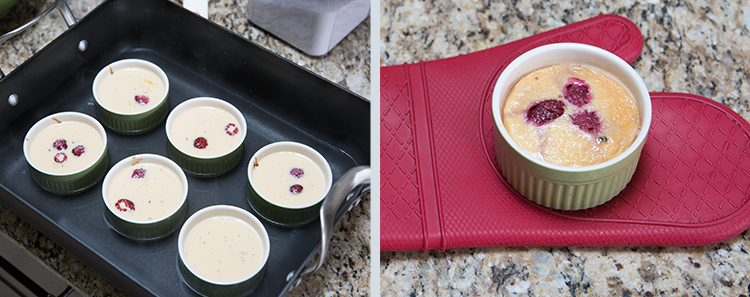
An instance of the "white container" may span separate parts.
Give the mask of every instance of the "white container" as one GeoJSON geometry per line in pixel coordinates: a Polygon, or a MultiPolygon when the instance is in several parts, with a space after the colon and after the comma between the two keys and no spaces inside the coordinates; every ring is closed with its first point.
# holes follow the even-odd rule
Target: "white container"
{"type": "Polygon", "coordinates": [[[360,23],[366,18],[370,10],[370,0],[248,0],[248,17],[251,22],[306,53],[313,56],[325,55],[360,23]]]}

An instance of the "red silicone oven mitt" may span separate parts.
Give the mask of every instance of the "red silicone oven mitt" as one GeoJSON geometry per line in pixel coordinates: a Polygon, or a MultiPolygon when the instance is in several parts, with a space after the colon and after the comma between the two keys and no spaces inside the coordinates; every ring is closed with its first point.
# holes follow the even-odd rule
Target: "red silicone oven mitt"
{"type": "Polygon", "coordinates": [[[445,249],[496,246],[570,246],[703,245],[722,241],[742,232],[750,226],[750,150],[750,124],[728,108],[709,99],[688,94],[652,93],[653,121],[636,173],[627,188],[608,203],[591,209],[565,212],[542,207],[526,200],[506,183],[496,166],[492,133],[493,120],[490,107],[492,88],[501,71],[515,58],[534,47],[557,42],[579,42],[601,47],[632,63],[639,55],[644,43],[639,30],[631,21],[618,16],[604,15],[483,51],[452,58],[381,68],[381,148],[380,152],[381,166],[381,251],[445,249]]]}

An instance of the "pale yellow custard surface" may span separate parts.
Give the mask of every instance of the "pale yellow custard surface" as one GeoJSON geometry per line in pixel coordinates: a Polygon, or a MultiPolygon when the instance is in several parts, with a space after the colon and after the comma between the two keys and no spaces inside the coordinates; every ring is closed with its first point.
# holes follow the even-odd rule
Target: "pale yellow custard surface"
{"type": "Polygon", "coordinates": [[[189,232],[184,243],[184,256],[188,264],[197,273],[206,278],[216,281],[228,282],[240,280],[250,275],[260,267],[263,259],[263,245],[259,233],[248,224],[240,219],[229,216],[216,216],[201,221],[189,232]]]}
{"type": "MultiPolygon", "coordinates": [[[[145,222],[161,219],[169,214],[179,207],[183,196],[183,185],[178,174],[169,168],[161,164],[141,161],[135,157],[130,166],[125,167],[116,173],[109,183],[107,190],[108,203],[123,217],[145,222]],[[120,199],[127,199],[133,202],[134,210],[128,209],[124,212],[117,209],[116,205],[120,199]],[[133,177],[134,170],[144,169],[143,178],[133,177]]],[[[120,204],[120,207],[124,209],[126,205],[120,204]]]]}
{"type": "Polygon", "coordinates": [[[221,108],[208,106],[201,106],[188,109],[177,115],[170,128],[171,137],[176,146],[184,151],[195,155],[207,157],[221,155],[232,150],[241,144],[241,133],[238,119],[231,113],[221,108]],[[199,137],[206,138],[207,144],[205,148],[199,149],[194,146],[194,142],[199,137]],[[238,129],[237,135],[228,135],[226,129],[229,124],[233,124],[231,130],[238,129]]]}
{"type": "Polygon", "coordinates": [[[638,106],[631,94],[617,79],[598,69],[590,66],[567,64],[558,64],[536,70],[526,75],[515,84],[507,96],[502,112],[502,118],[504,126],[514,141],[523,149],[537,158],[553,164],[574,167],[595,165],[614,158],[629,148],[634,141],[640,129],[638,106]],[[526,119],[526,113],[531,105],[543,99],[558,99],[565,102],[564,114],[556,119],[542,126],[538,126],[526,119]],[[579,107],[563,98],[563,88],[570,78],[577,78],[590,85],[590,91],[592,98],[589,103],[579,107]],[[594,135],[586,132],[573,124],[571,116],[583,110],[595,111],[602,123],[600,132],[594,135]]]}
{"type": "Polygon", "coordinates": [[[38,168],[53,173],[71,173],[85,168],[97,160],[97,158],[103,149],[103,141],[102,137],[94,127],[79,121],[61,121],[63,122],[53,124],[45,128],[32,139],[25,139],[31,142],[29,149],[31,162],[38,168]],[[59,139],[65,140],[67,148],[59,150],[52,145],[59,139]],[[79,156],[74,156],[73,149],[80,145],[84,146],[84,153],[79,156]],[[58,160],[66,160],[61,163],[55,161],[56,155],[58,160]]]}
{"type": "Polygon", "coordinates": [[[252,172],[253,184],[257,191],[263,195],[267,199],[284,206],[299,206],[308,205],[315,202],[324,194],[326,186],[324,173],[321,168],[308,157],[299,153],[287,151],[281,151],[272,153],[252,162],[253,166],[252,172]],[[303,170],[305,174],[298,178],[292,175],[291,172],[295,168],[299,168],[303,170]],[[289,189],[296,184],[302,186],[302,191],[297,194],[293,194],[289,189]]]}
{"type": "Polygon", "coordinates": [[[105,68],[106,74],[101,80],[97,89],[97,96],[102,105],[113,111],[123,113],[131,113],[143,111],[159,104],[163,99],[165,92],[165,84],[157,74],[145,68],[139,67],[132,67],[109,72],[105,68]],[[147,104],[141,104],[135,100],[135,96],[147,96],[149,99],[147,104]]]}

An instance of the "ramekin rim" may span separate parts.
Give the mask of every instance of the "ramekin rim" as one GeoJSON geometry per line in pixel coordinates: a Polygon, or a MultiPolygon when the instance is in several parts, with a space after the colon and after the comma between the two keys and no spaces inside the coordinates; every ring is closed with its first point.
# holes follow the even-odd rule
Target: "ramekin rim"
{"type": "Polygon", "coordinates": [[[309,208],[323,201],[330,191],[333,183],[333,174],[329,163],[327,159],[315,149],[303,143],[292,141],[276,141],[278,142],[273,142],[266,145],[257,150],[250,159],[247,170],[247,179],[251,186],[253,191],[256,191],[261,198],[265,201],[273,205],[281,208],[297,210],[309,208]],[[267,198],[261,193],[255,190],[255,186],[252,177],[253,161],[259,155],[280,146],[293,146],[307,151],[315,157],[320,159],[325,167],[321,169],[326,177],[326,187],[322,195],[313,202],[303,205],[292,206],[280,204],[267,198]]]}
{"type": "Polygon", "coordinates": [[[147,153],[142,153],[123,158],[110,168],[102,182],[102,197],[105,205],[109,212],[117,217],[117,218],[129,223],[140,225],[151,225],[159,223],[173,217],[187,202],[188,188],[189,190],[187,177],[181,167],[169,158],[157,154],[147,153]],[[183,191],[180,202],[172,211],[158,219],[147,221],[136,220],[134,219],[121,216],[113,207],[108,200],[107,188],[111,180],[121,169],[126,167],[129,160],[137,159],[138,158],[143,159],[143,163],[151,162],[151,160],[157,160],[164,163],[177,175],[181,182],[183,191]]]}
{"type": "Polygon", "coordinates": [[[123,116],[131,116],[142,115],[151,112],[164,104],[168,104],[167,99],[169,92],[169,87],[170,85],[168,77],[161,67],[150,61],[137,58],[128,58],[119,60],[118,60],[108,64],[99,71],[92,82],[92,93],[96,103],[98,106],[111,113],[123,116]],[[104,74],[108,68],[114,65],[115,66],[127,63],[134,63],[148,66],[152,70],[163,80],[165,87],[164,93],[160,99],[159,103],[151,106],[143,110],[135,112],[123,112],[114,110],[102,103],[97,93],[96,89],[102,79],[104,74]]]}
{"type": "Polygon", "coordinates": [[[180,261],[184,264],[191,274],[203,281],[211,284],[223,286],[235,285],[245,282],[258,275],[265,265],[267,265],[270,253],[270,238],[265,227],[257,217],[248,211],[242,208],[232,205],[218,204],[208,206],[201,209],[192,214],[184,223],[181,228],[178,237],[178,252],[180,261]],[[253,228],[259,235],[263,244],[263,258],[258,268],[248,275],[240,279],[233,281],[220,281],[212,280],[196,272],[184,257],[184,242],[189,232],[201,222],[207,219],[216,216],[210,216],[194,223],[192,223],[206,213],[222,211],[221,210],[239,213],[250,219],[255,224],[261,228],[255,228],[248,222],[242,218],[234,217],[242,220],[253,228]]]}
{"type": "MultiPolygon", "coordinates": [[[[26,160],[34,169],[47,176],[58,177],[64,177],[79,174],[97,165],[102,159],[107,151],[108,140],[106,131],[102,125],[94,118],[87,114],[75,111],[64,111],[46,116],[35,123],[27,132],[24,139],[23,152],[26,160]],[[92,126],[97,131],[102,139],[102,148],[93,162],[78,170],[65,173],[60,173],[50,172],[39,167],[33,162],[31,160],[29,153],[30,148],[33,141],[30,137],[32,132],[41,129],[35,136],[39,134],[44,128],[41,127],[43,121],[61,118],[67,118],[69,117],[80,117],[86,119],[89,123],[84,123],[92,126]],[[90,125],[91,123],[96,125],[90,125]]],[[[75,119],[66,120],[64,121],[75,121],[75,119]]]]}
{"type": "Polygon", "coordinates": [[[207,97],[194,97],[186,100],[174,107],[167,117],[165,124],[165,128],[168,141],[177,151],[192,158],[204,160],[212,160],[221,158],[233,153],[242,146],[246,140],[247,130],[247,123],[242,112],[233,105],[225,100],[213,97],[207,97]],[[212,102],[223,106],[225,110],[233,114],[237,118],[240,128],[241,139],[234,148],[221,154],[209,156],[201,156],[186,151],[181,148],[173,141],[170,129],[175,119],[183,109],[191,108],[194,105],[204,101],[207,102],[212,102]]]}
{"type": "MultiPolygon", "coordinates": [[[[572,173],[597,171],[618,163],[632,154],[645,142],[651,122],[652,108],[648,91],[643,80],[631,66],[613,53],[594,46],[577,43],[554,43],[532,49],[524,53],[515,59],[505,68],[496,81],[492,94],[492,107],[493,120],[495,127],[512,148],[525,159],[549,170],[572,173]],[[627,89],[635,96],[642,96],[646,104],[642,105],[637,102],[642,108],[643,119],[638,134],[632,144],[624,151],[614,158],[594,165],[576,167],[553,164],[539,159],[519,147],[509,134],[502,121],[502,115],[500,103],[501,96],[498,92],[498,88],[506,77],[510,75],[508,69],[512,70],[526,62],[530,57],[551,51],[558,50],[562,48],[589,51],[600,55],[610,60],[625,72],[631,80],[635,82],[638,87],[639,95],[633,90],[627,89]]],[[[514,79],[509,85],[511,87],[528,72],[514,79]]],[[[608,71],[601,69],[607,73],[620,80],[608,71]]],[[[552,65],[560,63],[550,63],[546,66],[552,65]]],[[[598,68],[597,66],[589,65],[598,68]]]]}

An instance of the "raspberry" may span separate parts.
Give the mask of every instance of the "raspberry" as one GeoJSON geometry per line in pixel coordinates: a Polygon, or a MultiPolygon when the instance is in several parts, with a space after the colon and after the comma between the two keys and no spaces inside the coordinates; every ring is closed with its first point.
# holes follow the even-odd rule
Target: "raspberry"
{"type": "Polygon", "coordinates": [[[570,77],[563,88],[563,97],[576,106],[581,107],[586,104],[590,102],[592,98],[590,91],[590,86],[585,81],[575,78],[570,77]]]}
{"type": "Polygon", "coordinates": [[[134,170],[131,176],[132,179],[141,179],[145,177],[146,171],[144,168],[139,168],[134,170]]]}
{"type": "Polygon", "coordinates": [[[57,149],[59,151],[67,149],[67,141],[64,139],[58,139],[53,142],[53,147],[57,149]]]}
{"type": "Polygon", "coordinates": [[[195,148],[199,149],[203,149],[207,147],[207,142],[206,138],[202,137],[199,137],[195,139],[193,144],[195,148]]]}
{"type": "Polygon", "coordinates": [[[116,202],[115,206],[120,212],[135,211],[134,203],[130,200],[126,199],[122,198],[124,199],[120,199],[116,202]]]}
{"type": "Polygon", "coordinates": [[[83,154],[85,153],[85,148],[83,145],[79,145],[72,149],[72,153],[77,157],[79,157],[83,154]]]}
{"type": "Polygon", "coordinates": [[[303,187],[302,186],[298,184],[295,184],[290,187],[290,192],[295,195],[300,194],[303,189],[303,187]]]}
{"type": "Polygon", "coordinates": [[[236,135],[239,131],[238,127],[236,127],[236,125],[232,123],[230,123],[225,127],[225,131],[227,135],[232,136],[236,135]]]}
{"type": "Polygon", "coordinates": [[[290,174],[294,177],[298,179],[299,178],[301,178],[304,174],[304,170],[300,168],[295,167],[290,170],[290,174]]]}
{"type": "Polygon", "coordinates": [[[561,100],[553,99],[545,99],[534,103],[530,106],[526,113],[526,120],[532,122],[538,126],[542,126],[556,119],[561,116],[564,112],[565,103],[561,100]]]}
{"type": "Polygon", "coordinates": [[[61,153],[57,153],[54,157],[54,161],[57,163],[63,163],[67,160],[67,156],[65,153],[59,152],[61,153]]]}
{"type": "Polygon", "coordinates": [[[138,104],[145,105],[149,103],[149,97],[144,95],[136,95],[134,99],[138,104]]]}
{"type": "Polygon", "coordinates": [[[602,130],[602,124],[601,120],[598,116],[595,111],[590,111],[584,110],[575,113],[571,117],[573,124],[579,127],[583,131],[593,135],[597,135],[602,130]]]}

